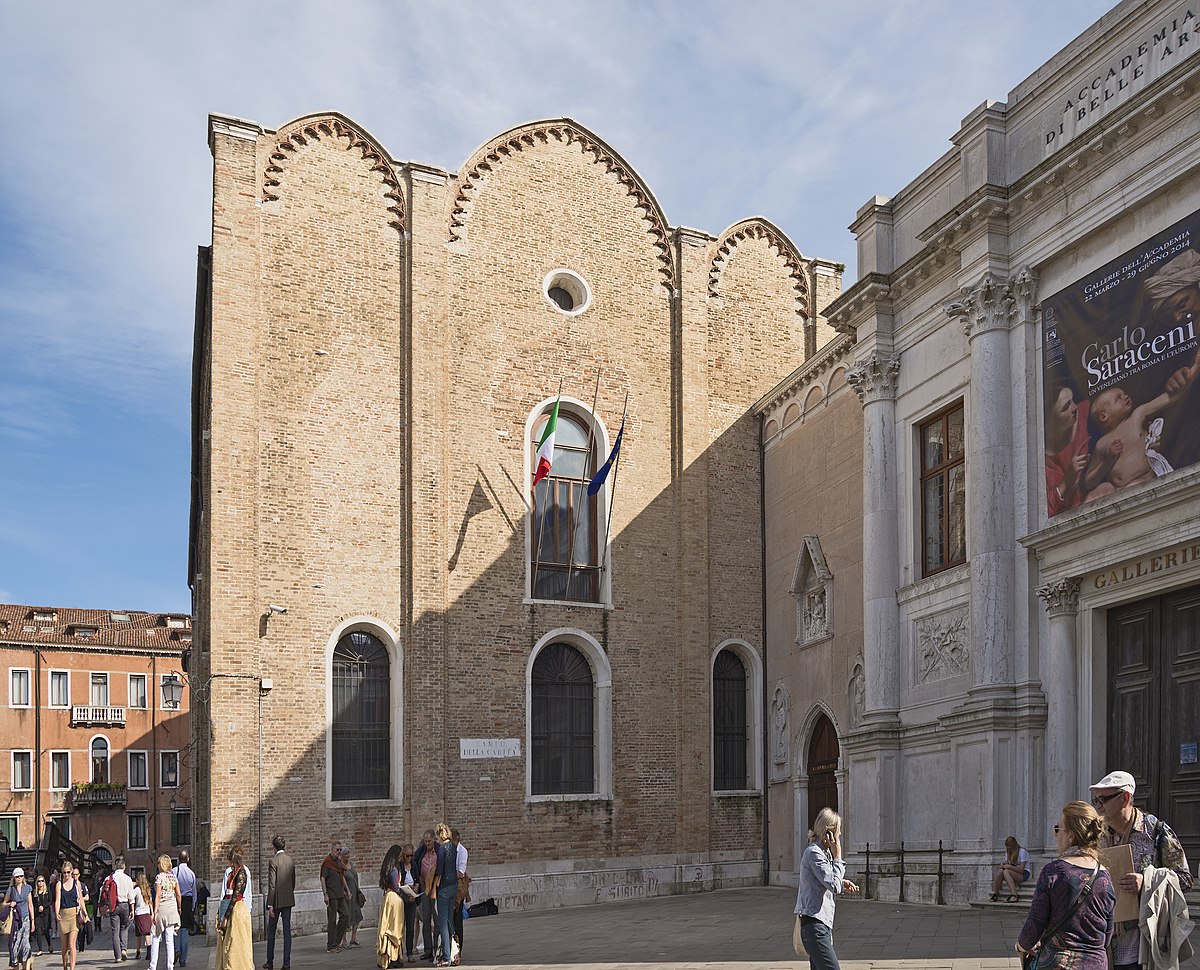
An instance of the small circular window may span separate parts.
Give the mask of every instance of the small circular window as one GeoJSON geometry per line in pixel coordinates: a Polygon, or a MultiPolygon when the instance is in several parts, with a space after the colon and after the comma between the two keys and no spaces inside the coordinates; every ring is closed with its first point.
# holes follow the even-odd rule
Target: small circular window
{"type": "Polygon", "coordinates": [[[591,291],[585,280],[577,273],[564,269],[556,269],[547,275],[543,284],[543,292],[549,302],[558,310],[568,315],[578,315],[589,307],[591,300],[591,291]]]}

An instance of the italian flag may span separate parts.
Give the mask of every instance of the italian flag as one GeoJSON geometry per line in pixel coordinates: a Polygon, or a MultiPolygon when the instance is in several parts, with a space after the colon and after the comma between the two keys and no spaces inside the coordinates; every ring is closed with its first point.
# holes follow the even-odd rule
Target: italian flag
{"type": "Polygon", "coordinates": [[[560,399],[557,398],[540,440],[537,452],[537,465],[533,481],[534,487],[549,474],[552,464],[560,399]]]}

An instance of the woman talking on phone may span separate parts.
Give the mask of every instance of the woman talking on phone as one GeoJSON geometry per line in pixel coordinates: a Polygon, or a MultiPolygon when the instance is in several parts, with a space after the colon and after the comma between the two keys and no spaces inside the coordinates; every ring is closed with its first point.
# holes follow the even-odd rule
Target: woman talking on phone
{"type": "Polygon", "coordinates": [[[812,970],[841,970],[833,947],[834,893],[858,893],[858,886],[845,878],[845,863],[842,858],[841,839],[841,817],[829,807],[820,810],[809,834],[809,844],[802,854],[799,876],[799,885],[795,913],[800,921],[801,937],[808,954],[812,970]]]}

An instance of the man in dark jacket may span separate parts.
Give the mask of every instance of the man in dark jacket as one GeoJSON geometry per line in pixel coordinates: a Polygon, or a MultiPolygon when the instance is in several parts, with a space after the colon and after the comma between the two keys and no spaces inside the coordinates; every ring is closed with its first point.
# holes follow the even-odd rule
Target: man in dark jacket
{"type": "Polygon", "coordinates": [[[293,860],[285,851],[285,839],[277,834],[272,843],[276,851],[269,864],[266,902],[268,919],[267,936],[267,955],[263,970],[273,970],[276,929],[281,917],[283,925],[283,959],[282,970],[290,970],[291,945],[292,941],[291,926],[291,913],[295,903],[295,868],[293,860]]]}

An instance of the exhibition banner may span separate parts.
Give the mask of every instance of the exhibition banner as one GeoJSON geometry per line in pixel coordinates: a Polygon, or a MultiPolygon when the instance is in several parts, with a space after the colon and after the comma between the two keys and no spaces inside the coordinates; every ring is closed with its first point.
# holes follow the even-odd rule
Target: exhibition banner
{"type": "Polygon", "coordinates": [[[1198,211],[1042,302],[1043,336],[1043,402],[1047,507],[1050,516],[1200,462],[1200,342],[1200,215],[1198,211]]]}

